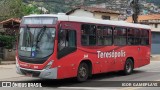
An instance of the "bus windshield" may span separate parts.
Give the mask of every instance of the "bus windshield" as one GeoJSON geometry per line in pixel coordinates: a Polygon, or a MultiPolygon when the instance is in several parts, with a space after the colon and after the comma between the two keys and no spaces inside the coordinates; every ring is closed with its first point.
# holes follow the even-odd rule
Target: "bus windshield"
{"type": "Polygon", "coordinates": [[[55,28],[48,28],[44,27],[40,28],[32,28],[26,27],[28,28],[21,28],[20,30],[20,34],[19,41],[18,50],[19,56],[33,58],[43,58],[48,56],[52,54],[53,53],[54,45],[55,32],[55,28]]]}

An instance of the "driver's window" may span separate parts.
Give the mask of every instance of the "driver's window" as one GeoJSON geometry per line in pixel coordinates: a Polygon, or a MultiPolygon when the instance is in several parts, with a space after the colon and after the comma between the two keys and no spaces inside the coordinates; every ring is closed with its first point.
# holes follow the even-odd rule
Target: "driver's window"
{"type": "Polygon", "coordinates": [[[60,51],[65,48],[69,47],[70,48],[76,47],[76,31],[72,30],[61,30],[60,29],[59,33],[58,37],[59,35],[58,40],[58,50],[60,51]]]}
{"type": "Polygon", "coordinates": [[[68,38],[67,34],[67,30],[61,30],[59,31],[59,35],[58,39],[59,37],[58,42],[58,46],[59,46],[58,50],[60,51],[64,48],[68,46],[68,43],[67,36],[68,38]]]}

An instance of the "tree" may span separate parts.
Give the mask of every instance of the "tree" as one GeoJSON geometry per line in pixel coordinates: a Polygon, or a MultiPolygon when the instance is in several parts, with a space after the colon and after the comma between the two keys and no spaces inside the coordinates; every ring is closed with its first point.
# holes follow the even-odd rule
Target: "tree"
{"type": "Polygon", "coordinates": [[[20,9],[22,1],[20,0],[2,0],[1,2],[0,0],[0,4],[1,10],[0,8],[1,16],[2,18],[3,16],[2,20],[3,19],[14,17],[19,17],[20,15],[21,7],[20,9]]]}
{"type": "Polygon", "coordinates": [[[9,18],[20,18],[25,15],[37,13],[40,13],[40,11],[35,5],[33,1],[30,5],[29,5],[25,3],[21,0],[1,0],[0,3],[0,8],[1,6],[0,13],[1,11],[0,20],[3,20],[9,18]]]}
{"type": "Polygon", "coordinates": [[[30,3],[32,4],[21,3],[23,4],[21,7],[21,12],[22,16],[32,14],[40,14],[41,11],[37,8],[35,2],[30,3]]]}
{"type": "Polygon", "coordinates": [[[133,21],[134,23],[138,23],[138,16],[140,12],[140,6],[139,8],[140,4],[139,6],[139,0],[132,0],[131,5],[131,6],[133,10],[133,16],[132,14],[133,21]]]}
{"type": "Polygon", "coordinates": [[[8,49],[12,49],[13,47],[13,42],[17,41],[16,40],[16,36],[2,35],[0,35],[0,41],[1,47],[7,48],[8,49]]]}

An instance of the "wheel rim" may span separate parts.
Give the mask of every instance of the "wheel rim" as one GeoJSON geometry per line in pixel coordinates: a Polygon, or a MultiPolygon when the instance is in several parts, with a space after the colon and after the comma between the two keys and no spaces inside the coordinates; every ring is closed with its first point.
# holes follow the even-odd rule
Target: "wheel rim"
{"type": "Polygon", "coordinates": [[[85,78],[87,74],[87,70],[86,69],[83,65],[79,70],[79,74],[80,78],[85,78]]]}
{"type": "Polygon", "coordinates": [[[127,72],[131,72],[131,68],[132,68],[131,64],[129,63],[130,62],[126,63],[126,70],[127,72]]]}

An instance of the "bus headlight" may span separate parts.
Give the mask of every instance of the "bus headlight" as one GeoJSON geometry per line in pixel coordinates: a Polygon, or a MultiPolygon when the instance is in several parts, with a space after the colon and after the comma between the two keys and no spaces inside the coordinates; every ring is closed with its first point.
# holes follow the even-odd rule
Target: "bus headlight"
{"type": "Polygon", "coordinates": [[[45,68],[46,70],[51,68],[52,64],[53,64],[54,60],[52,60],[45,66],[44,70],[45,68]]]}

